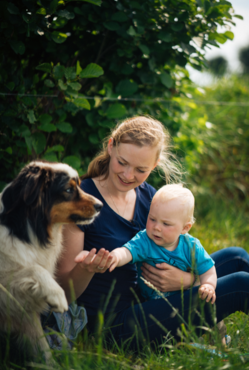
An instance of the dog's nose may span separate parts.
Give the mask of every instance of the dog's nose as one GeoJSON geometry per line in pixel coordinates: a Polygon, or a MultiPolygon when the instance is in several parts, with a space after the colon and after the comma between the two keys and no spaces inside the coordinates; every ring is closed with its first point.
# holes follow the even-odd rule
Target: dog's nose
{"type": "Polygon", "coordinates": [[[98,212],[100,212],[103,206],[103,204],[102,203],[98,203],[94,205],[95,210],[98,212]]]}

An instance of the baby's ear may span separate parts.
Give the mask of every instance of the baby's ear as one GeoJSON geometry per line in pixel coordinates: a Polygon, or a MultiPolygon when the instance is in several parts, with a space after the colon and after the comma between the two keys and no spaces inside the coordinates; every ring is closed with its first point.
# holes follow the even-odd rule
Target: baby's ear
{"type": "Polygon", "coordinates": [[[191,228],[192,227],[192,223],[190,222],[189,222],[185,224],[182,230],[181,234],[183,234],[188,233],[188,232],[191,228]]]}

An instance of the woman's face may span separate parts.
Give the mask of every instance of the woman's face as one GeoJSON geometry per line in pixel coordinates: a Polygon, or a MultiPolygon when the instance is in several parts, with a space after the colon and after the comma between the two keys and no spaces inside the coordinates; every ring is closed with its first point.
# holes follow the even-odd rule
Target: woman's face
{"type": "Polygon", "coordinates": [[[109,171],[109,180],[111,180],[113,184],[118,191],[128,191],[135,188],[145,181],[151,172],[155,167],[157,163],[156,162],[157,148],[152,148],[149,146],[138,147],[138,146],[131,144],[121,143],[118,147],[114,147],[111,139],[108,145],[108,151],[110,156],[109,171]]]}

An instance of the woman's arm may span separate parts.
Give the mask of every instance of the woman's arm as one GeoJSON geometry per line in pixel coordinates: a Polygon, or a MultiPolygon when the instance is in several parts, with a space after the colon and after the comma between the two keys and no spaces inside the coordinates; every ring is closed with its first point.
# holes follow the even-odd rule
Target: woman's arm
{"type": "Polygon", "coordinates": [[[75,224],[69,224],[64,226],[63,231],[63,243],[64,247],[62,255],[57,266],[57,280],[64,290],[69,303],[73,300],[74,297],[78,298],[84,291],[87,287],[93,276],[97,272],[103,273],[109,268],[112,259],[109,255],[109,252],[102,248],[96,255],[96,249],[92,249],[90,252],[82,251],[84,247],[84,234],[75,224]],[[72,295],[72,286],[69,281],[72,281],[74,291],[72,295]]]}
{"type": "Polygon", "coordinates": [[[159,291],[164,292],[168,292],[172,291],[179,290],[183,287],[183,289],[189,289],[195,281],[195,276],[189,272],[185,272],[177,268],[166,263],[156,264],[156,268],[144,262],[141,268],[142,270],[142,276],[156,287],[159,291]]]}

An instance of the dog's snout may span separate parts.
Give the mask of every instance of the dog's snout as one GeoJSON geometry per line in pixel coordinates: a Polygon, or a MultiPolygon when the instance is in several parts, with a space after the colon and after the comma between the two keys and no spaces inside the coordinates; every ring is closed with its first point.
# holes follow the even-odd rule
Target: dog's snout
{"type": "Polygon", "coordinates": [[[94,205],[95,210],[98,212],[100,212],[103,206],[103,204],[102,203],[98,203],[94,205]]]}

